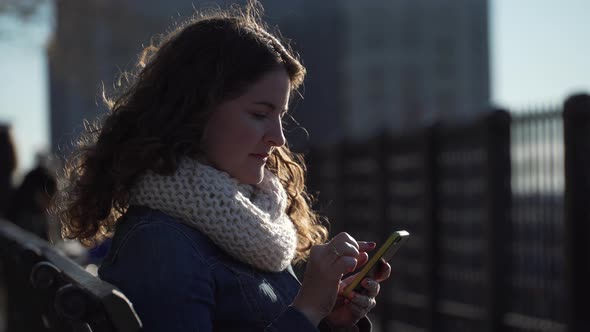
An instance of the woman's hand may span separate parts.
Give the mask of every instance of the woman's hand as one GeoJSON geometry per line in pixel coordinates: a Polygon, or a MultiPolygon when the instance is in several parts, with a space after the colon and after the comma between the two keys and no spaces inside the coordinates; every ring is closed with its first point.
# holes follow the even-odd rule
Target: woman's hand
{"type": "Polygon", "coordinates": [[[360,293],[352,291],[348,297],[343,296],[343,291],[354,278],[355,274],[341,281],[340,285],[338,298],[332,312],[326,318],[327,323],[334,328],[344,328],[353,326],[371,310],[375,307],[376,303],[375,297],[379,294],[380,288],[379,282],[386,280],[390,276],[391,268],[388,263],[381,261],[379,269],[374,279],[370,278],[364,278],[360,285],[365,289],[360,293]]]}
{"type": "Polygon", "coordinates": [[[363,264],[367,261],[367,257],[366,251],[373,249],[375,245],[374,243],[358,242],[347,233],[340,233],[329,242],[325,244],[311,247],[310,257],[304,275],[304,279],[301,288],[292,305],[306,316],[315,326],[331,312],[337,299],[343,274],[354,271],[357,266],[363,264]]]}

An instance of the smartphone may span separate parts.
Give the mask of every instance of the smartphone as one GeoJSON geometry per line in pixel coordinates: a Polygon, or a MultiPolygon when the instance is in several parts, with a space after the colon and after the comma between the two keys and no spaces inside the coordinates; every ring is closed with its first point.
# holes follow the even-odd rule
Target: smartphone
{"type": "Polygon", "coordinates": [[[382,260],[388,262],[394,255],[402,245],[406,242],[410,235],[407,231],[403,230],[393,232],[379,249],[375,253],[363,267],[350,284],[344,289],[344,295],[347,296],[354,290],[360,292],[362,290],[361,281],[366,277],[374,277],[377,272],[379,266],[378,262],[382,260]]]}

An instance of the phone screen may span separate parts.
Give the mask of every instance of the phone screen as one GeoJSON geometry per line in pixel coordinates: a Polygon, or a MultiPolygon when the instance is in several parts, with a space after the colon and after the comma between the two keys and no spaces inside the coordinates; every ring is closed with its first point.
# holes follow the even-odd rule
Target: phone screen
{"type": "Polygon", "coordinates": [[[361,271],[357,274],[352,282],[344,289],[344,295],[347,296],[351,291],[355,290],[359,291],[361,289],[360,282],[366,277],[374,277],[377,271],[379,264],[376,264],[381,260],[388,262],[393,257],[399,248],[403,245],[410,235],[407,231],[402,231],[393,232],[384,243],[369,260],[363,267],[361,271]]]}

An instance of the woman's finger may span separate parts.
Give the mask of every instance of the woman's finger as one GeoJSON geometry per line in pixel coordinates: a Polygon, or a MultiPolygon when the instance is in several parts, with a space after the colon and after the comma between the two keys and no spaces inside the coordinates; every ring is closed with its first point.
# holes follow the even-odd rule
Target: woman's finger
{"type": "Polygon", "coordinates": [[[358,241],[358,250],[361,252],[369,252],[376,248],[376,243],[374,242],[358,241]]]}
{"type": "Polygon", "coordinates": [[[348,256],[356,258],[358,257],[360,252],[359,251],[353,244],[346,242],[343,243],[338,241],[333,241],[335,242],[332,242],[328,245],[330,249],[335,255],[340,256],[348,256]]]}
{"type": "Polygon", "coordinates": [[[367,262],[369,258],[368,259],[368,254],[365,252],[360,252],[360,253],[357,259],[357,265],[356,267],[357,269],[362,266],[367,262]]]}
{"type": "MultiPolygon", "coordinates": [[[[332,260],[332,264],[344,269],[345,269],[343,273],[347,273],[353,271],[357,265],[359,256],[361,256],[359,250],[359,244],[347,233],[343,232],[334,237],[326,246],[327,254],[333,256],[332,260]]],[[[364,255],[362,255],[361,259],[365,259],[364,255]]]]}
{"type": "Polygon", "coordinates": [[[346,232],[342,232],[338,234],[329,242],[332,243],[348,243],[354,247],[358,250],[359,249],[359,245],[355,239],[347,233],[346,232]]]}
{"type": "Polygon", "coordinates": [[[378,271],[375,276],[375,280],[378,282],[381,282],[389,278],[391,273],[391,268],[390,264],[382,260],[380,260],[378,271]]]}
{"type": "Polygon", "coordinates": [[[358,317],[364,316],[371,310],[376,306],[376,300],[367,296],[360,295],[356,294],[348,303],[348,308],[358,317]]]}
{"type": "Polygon", "coordinates": [[[367,308],[370,306],[371,302],[371,297],[365,295],[361,295],[357,293],[356,295],[352,297],[351,302],[363,308],[367,308]]]}
{"type": "Polygon", "coordinates": [[[354,303],[351,302],[347,304],[347,305],[349,309],[353,315],[360,318],[365,316],[366,315],[368,311],[364,308],[363,308],[358,305],[354,303]]]}
{"type": "Polygon", "coordinates": [[[376,297],[379,293],[380,289],[380,285],[376,280],[369,278],[365,278],[361,283],[362,287],[367,291],[363,294],[365,295],[372,298],[376,297]]]}
{"type": "Polygon", "coordinates": [[[353,257],[347,256],[342,256],[335,260],[332,264],[333,266],[336,271],[338,271],[342,274],[349,273],[355,270],[357,265],[357,259],[353,257]]]}

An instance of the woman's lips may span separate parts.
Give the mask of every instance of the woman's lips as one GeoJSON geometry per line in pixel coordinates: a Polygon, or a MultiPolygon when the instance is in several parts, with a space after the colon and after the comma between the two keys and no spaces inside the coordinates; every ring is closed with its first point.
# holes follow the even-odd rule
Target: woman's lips
{"type": "Polygon", "coordinates": [[[267,154],[250,154],[253,156],[264,161],[266,161],[267,160],[269,155],[267,154]]]}

